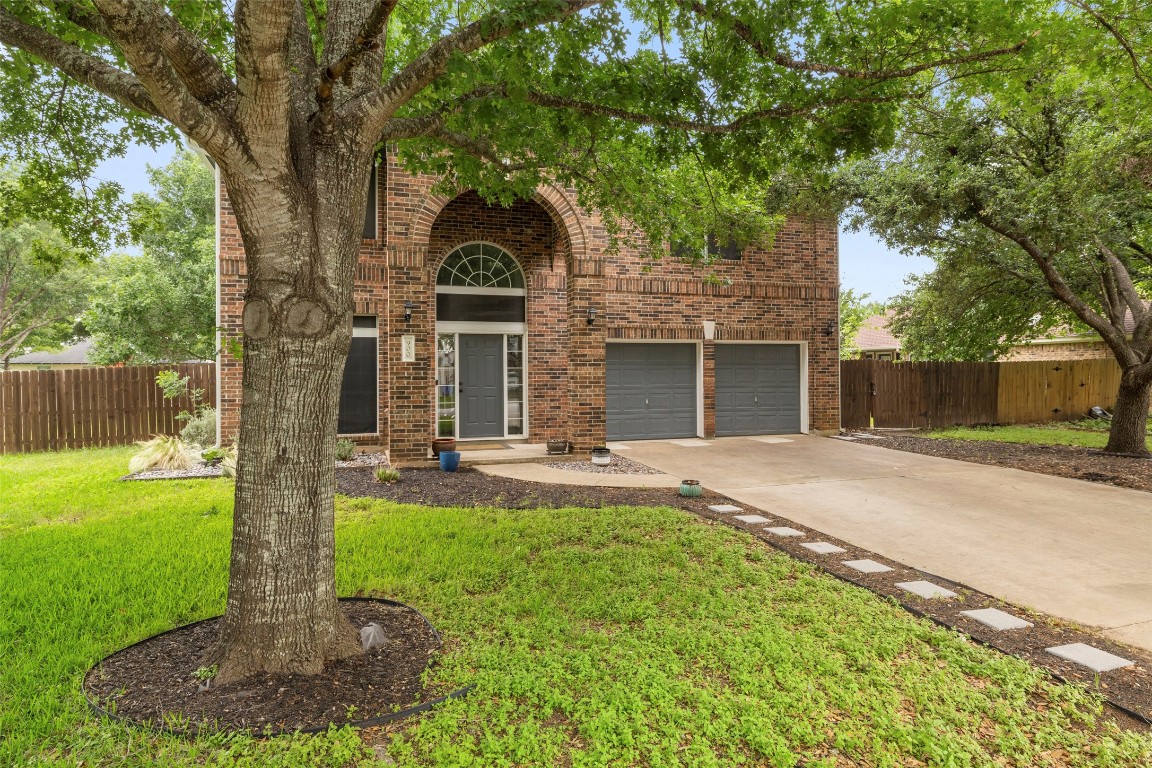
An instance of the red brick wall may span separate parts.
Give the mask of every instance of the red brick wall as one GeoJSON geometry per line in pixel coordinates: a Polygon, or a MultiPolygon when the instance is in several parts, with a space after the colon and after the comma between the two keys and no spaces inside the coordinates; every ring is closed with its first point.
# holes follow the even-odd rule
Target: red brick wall
{"type": "Polygon", "coordinates": [[[1023,344],[1013,347],[999,359],[1002,361],[1046,361],[1097,359],[1109,359],[1113,357],[1112,352],[1103,341],[1089,342],[1049,344],[1023,344]]]}
{"type": "MultiPolygon", "coordinates": [[[[720,261],[708,267],[693,267],[666,256],[654,262],[628,250],[608,255],[609,236],[598,216],[577,210],[572,192],[543,187],[535,199],[504,208],[487,206],[474,192],[451,196],[432,193],[435,179],[408,174],[390,154],[381,167],[378,191],[379,241],[363,241],[355,295],[357,314],[377,314],[380,334],[380,434],[371,440],[390,448],[395,461],[418,460],[426,456],[434,426],[435,328],[435,274],[441,259],[457,245],[481,239],[507,249],[524,267],[527,287],[527,437],[535,442],[566,437],[584,449],[605,439],[605,344],[612,339],[679,339],[702,342],[704,320],[716,322],[716,339],[808,342],[809,429],[836,430],[839,426],[837,333],[824,330],[838,319],[837,232],[833,223],[789,219],[770,246],[750,249],[741,261],[720,261]],[[407,333],[417,337],[416,361],[401,363],[401,337],[407,333]],[[412,321],[403,320],[404,301],[414,303],[412,321]],[[587,324],[588,307],[597,309],[597,322],[587,324]],[[704,282],[710,272],[718,282],[704,282]]],[[[244,284],[243,252],[225,194],[221,198],[221,325],[237,335],[244,284]]],[[[225,358],[221,365],[222,435],[235,434],[240,400],[238,363],[225,358]]],[[[714,432],[713,341],[704,344],[705,435],[714,432]]]]}

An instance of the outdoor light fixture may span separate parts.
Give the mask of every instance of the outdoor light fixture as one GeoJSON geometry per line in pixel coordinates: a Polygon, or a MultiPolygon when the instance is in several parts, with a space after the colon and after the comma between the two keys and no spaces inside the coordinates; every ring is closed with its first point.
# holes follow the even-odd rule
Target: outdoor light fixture
{"type": "Polygon", "coordinates": [[[830,337],[834,335],[836,331],[837,324],[835,320],[829,320],[826,324],[823,331],[825,336],[830,337]]]}
{"type": "Polygon", "coordinates": [[[404,304],[404,320],[407,322],[411,322],[414,305],[411,300],[406,300],[404,304]]]}
{"type": "Polygon", "coordinates": [[[591,325],[595,322],[596,310],[594,307],[589,307],[587,315],[587,324],[591,325]]]}

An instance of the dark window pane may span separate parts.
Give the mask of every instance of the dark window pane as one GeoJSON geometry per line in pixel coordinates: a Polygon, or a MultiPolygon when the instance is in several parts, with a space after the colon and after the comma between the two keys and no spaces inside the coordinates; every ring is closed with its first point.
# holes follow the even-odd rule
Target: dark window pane
{"type": "Polygon", "coordinates": [[[370,337],[354,337],[352,341],[342,380],[339,411],[338,434],[372,434],[377,432],[377,339],[370,337]]]}
{"type": "Polygon", "coordinates": [[[371,315],[364,316],[353,316],[353,328],[369,328],[373,329],[376,328],[376,317],[371,315]]]}
{"type": "Polygon", "coordinates": [[[503,322],[525,322],[525,296],[457,294],[437,294],[437,321],[503,322]]]}
{"type": "Polygon", "coordinates": [[[377,172],[375,166],[370,176],[368,195],[366,206],[366,212],[364,226],[362,235],[363,239],[373,240],[377,239],[377,172]]]}
{"type": "Polygon", "coordinates": [[[722,259],[727,260],[740,260],[742,256],[742,249],[730,241],[719,242],[715,234],[709,233],[707,241],[707,246],[708,254],[712,256],[718,256],[722,259]]]}
{"type": "Polygon", "coordinates": [[[689,261],[699,259],[702,255],[702,249],[694,243],[681,241],[673,241],[670,246],[670,255],[676,258],[689,261]]]}

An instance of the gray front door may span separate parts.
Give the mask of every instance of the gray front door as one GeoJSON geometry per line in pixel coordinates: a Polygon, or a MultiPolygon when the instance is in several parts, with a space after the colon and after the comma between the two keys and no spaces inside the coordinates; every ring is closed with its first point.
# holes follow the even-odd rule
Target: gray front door
{"type": "Polygon", "coordinates": [[[716,344],[715,351],[716,435],[796,434],[801,431],[800,407],[800,346],[788,344],[716,344]]]}
{"type": "Polygon", "coordinates": [[[459,438],[503,437],[505,433],[504,410],[503,336],[498,334],[461,334],[459,357],[459,438]]]}
{"type": "Polygon", "coordinates": [[[692,344],[607,344],[606,395],[607,437],[612,440],[655,438],[696,437],[697,428],[696,346],[692,344]]]}

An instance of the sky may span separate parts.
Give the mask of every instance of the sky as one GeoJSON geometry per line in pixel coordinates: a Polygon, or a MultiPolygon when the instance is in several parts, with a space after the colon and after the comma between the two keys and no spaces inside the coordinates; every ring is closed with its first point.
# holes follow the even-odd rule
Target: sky
{"type": "MultiPolygon", "coordinates": [[[[842,231],[840,237],[840,267],[841,285],[843,289],[853,289],[857,295],[868,293],[872,301],[885,301],[903,290],[905,277],[910,274],[927,272],[931,267],[931,261],[925,257],[909,257],[891,250],[866,231],[857,233],[842,231]]],[[[170,145],[155,151],[145,146],[133,146],[124,158],[112,158],[100,166],[97,177],[117,181],[123,186],[126,199],[134,193],[151,191],[146,171],[146,165],[162,166],[172,158],[176,148],[170,145]]]]}

